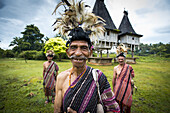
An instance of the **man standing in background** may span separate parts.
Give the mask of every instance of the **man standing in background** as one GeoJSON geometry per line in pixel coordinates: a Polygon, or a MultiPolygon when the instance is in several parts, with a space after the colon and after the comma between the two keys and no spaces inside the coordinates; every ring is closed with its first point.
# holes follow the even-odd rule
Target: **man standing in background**
{"type": "Polygon", "coordinates": [[[52,60],[54,56],[54,52],[52,50],[48,50],[46,54],[46,56],[48,60],[49,61],[44,62],[43,67],[43,82],[45,93],[46,98],[47,96],[47,100],[45,102],[47,105],[49,102],[49,96],[52,96],[52,103],[54,103],[55,92],[55,88],[56,78],[57,77],[59,68],[58,68],[57,64],[53,61],[52,60]]]}
{"type": "Polygon", "coordinates": [[[120,53],[117,57],[119,64],[120,65],[115,66],[114,69],[113,79],[112,81],[113,87],[113,91],[115,94],[116,101],[118,102],[120,107],[121,113],[130,113],[131,109],[130,110],[132,103],[132,98],[133,84],[134,86],[132,78],[134,77],[134,71],[132,67],[132,66],[129,65],[125,63],[125,57],[124,53],[120,53]]]}

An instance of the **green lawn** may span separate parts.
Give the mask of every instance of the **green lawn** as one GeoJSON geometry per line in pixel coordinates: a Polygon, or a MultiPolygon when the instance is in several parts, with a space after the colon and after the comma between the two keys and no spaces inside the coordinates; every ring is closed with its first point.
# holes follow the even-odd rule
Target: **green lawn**
{"type": "MultiPolygon", "coordinates": [[[[42,65],[44,61],[32,60],[28,60],[26,64],[25,61],[21,59],[0,59],[0,113],[41,113],[53,113],[53,104],[51,103],[47,105],[44,104],[45,98],[43,90],[42,79],[42,73],[43,67],[42,65]]],[[[138,92],[134,93],[133,98],[132,113],[164,113],[170,112],[170,59],[168,59],[157,57],[139,57],[136,64],[131,64],[135,72],[135,76],[134,80],[137,87],[138,87],[138,92]]],[[[113,67],[118,64],[114,64],[111,66],[100,66],[88,65],[94,68],[97,68],[104,72],[108,79],[111,84],[113,72],[113,67]]],[[[60,69],[59,72],[61,72],[71,67],[72,65],[69,60],[64,60],[61,62],[57,62],[60,69]]]]}

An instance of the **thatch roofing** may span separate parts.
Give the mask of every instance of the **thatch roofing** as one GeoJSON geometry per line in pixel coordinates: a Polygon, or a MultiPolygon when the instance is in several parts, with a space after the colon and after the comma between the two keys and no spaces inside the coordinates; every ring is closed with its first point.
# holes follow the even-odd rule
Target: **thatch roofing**
{"type": "Polygon", "coordinates": [[[106,22],[106,25],[104,27],[109,30],[112,30],[116,32],[120,32],[116,27],[113,22],[109,13],[104,3],[104,0],[96,0],[95,4],[93,8],[93,13],[97,15],[98,16],[102,17],[106,22]]]}
{"type": "Polygon", "coordinates": [[[126,11],[124,11],[124,16],[119,27],[119,30],[122,32],[118,35],[120,36],[128,34],[126,35],[132,35],[140,37],[144,36],[143,35],[137,34],[133,28],[129,20],[128,16],[128,12],[126,11]]]}

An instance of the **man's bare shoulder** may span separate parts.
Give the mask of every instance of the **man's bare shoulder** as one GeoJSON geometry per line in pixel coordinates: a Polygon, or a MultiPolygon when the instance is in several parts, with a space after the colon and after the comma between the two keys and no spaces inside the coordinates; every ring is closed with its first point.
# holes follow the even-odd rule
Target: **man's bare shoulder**
{"type": "Polygon", "coordinates": [[[67,77],[67,75],[68,77],[71,71],[71,67],[70,69],[64,71],[60,73],[57,77],[58,80],[62,80],[62,81],[66,79],[67,77]]]}
{"type": "Polygon", "coordinates": [[[119,65],[118,65],[114,67],[114,71],[115,70],[117,69],[119,65]]]}
{"type": "Polygon", "coordinates": [[[48,61],[47,61],[42,64],[45,65],[46,65],[48,61]]]}

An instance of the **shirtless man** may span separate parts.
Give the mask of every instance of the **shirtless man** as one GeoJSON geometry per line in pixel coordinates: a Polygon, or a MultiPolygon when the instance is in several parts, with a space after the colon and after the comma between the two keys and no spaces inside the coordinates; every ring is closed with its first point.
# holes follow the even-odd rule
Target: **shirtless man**
{"type": "Polygon", "coordinates": [[[57,65],[54,61],[52,61],[54,54],[55,53],[51,50],[47,50],[46,56],[48,61],[44,62],[43,65],[43,82],[45,93],[46,98],[47,96],[47,100],[45,102],[47,105],[49,102],[49,96],[52,96],[52,103],[54,103],[55,89],[56,76],[58,75],[58,71],[59,69],[57,65]]]}
{"type": "MultiPolygon", "coordinates": [[[[92,52],[91,46],[91,42],[89,38],[82,28],[76,28],[76,29],[73,34],[77,34],[75,36],[73,35],[71,40],[69,43],[69,47],[66,51],[66,52],[72,63],[72,68],[60,73],[57,77],[56,89],[56,93],[54,107],[54,111],[55,113],[64,112],[77,113],[92,112],[96,112],[97,108],[98,98],[97,89],[92,73],[92,68],[86,65],[86,62],[87,58],[91,56],[92,52]]],[[[112,92],[108,81],[106,77],[99,69],[98,74],[99,72],[98,79],[102,99],[103,101],[104,98],[105,102],[103,102],[104,106],[108,109],[105,110],[108,112],[119,112],[119,106],[115,99],[113,92],[112,92]],[[109,102],[106,100],[110,98],[111,98],[109,102]]]]}
{"type": "MultiPolygon", "coordinates": [[[[57,111],[61,111],[62,102],[62,98],[63,98],[66,91],[69,87],[69,79],[70,81],[69,76],[71,72],[71,84],[78,76],[79,75],[85,70],[86,66],[86,59],[82,59],[78,58],[80,59],[71,59],[72,65],[73,63],[73,68],[71,68],[59,74],[58,78],[57,76],[57,81],[58,81],[56,85],[56,96],[55,100],[57,100],[57,103],[55,103],[56,109],[57,111]]],[[[78,56],[82,56],[86,58],[90,56],[91,55],[91,51],[88,50],[88,44],[84,41],[73,41],[70,46],[70,48],[66,51],[68,56],[70,57],[70,56],[74,55],[78,56]],[[78,51],[75,51],[76,50],[78,51]]]]}
{"type": "Polygon", "coordinates": [[[114,71],[113,76],[114,80],[112,81],[113,85],[113,90],[114,92],[114,87],[116,83],[116,79],[117,77],[120,73],[125,63],[125,56],[119,56],[117,57],[118,61],[119,65],[118,65],[114,67],[114,71]]]}
{"type": "Polygon", "coordinates": [[[133,90],[131,83],[132,79],[134,76],[134,71],[132,67],[132,66],[129,65],[125,63],[125,55],[122,53],[121,53],[117,56],[119,65],[118,65],[114,67],[114,71],[112,83],[113,87],[113,91],[115,94],[116,100],[119,104],[121,111],[122,112],[130,113],[130,110],[132,102],[132,88],[133,90]]]}

